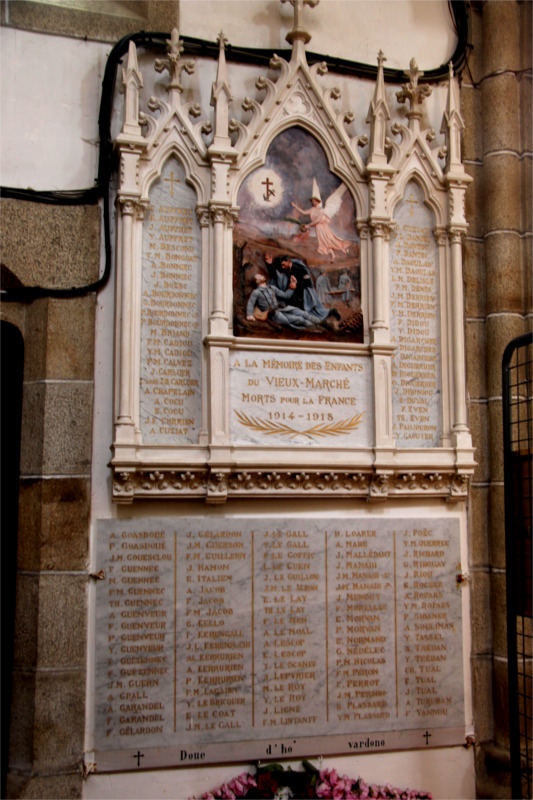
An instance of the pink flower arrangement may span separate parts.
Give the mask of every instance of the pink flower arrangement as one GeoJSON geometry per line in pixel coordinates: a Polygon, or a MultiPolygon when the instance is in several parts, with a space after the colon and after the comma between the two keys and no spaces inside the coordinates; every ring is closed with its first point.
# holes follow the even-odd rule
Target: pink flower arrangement
{"type": "Polygon", "coordinates": [[[340,776],[335,769],[327,769],[319,770],[308,761],[303,761],[304,771],[285,770],[281,764],[275,764],[258,767],[256,776],[245,772],[216,789],[203,795],[201,800],[234,800],[238,798],[269,798],[281,800],[287,798],[323,798],[334,800],[366,800],[370,798],[377,800],[432,800],[432,795],[428,792],[394,787],[390,784],[381,785],[365,783],[361,778],[353,779],[345,775],[340,776]]]}
{"type": "Polygon", "coordinates": [[[217,789],[212,792],[208,792],[202,795],[202,800],[214,800],[222,797],[225,800],[235,800],[235,798],[242,798],[247,797],[248,791],[252,788],[256,788],[257,784],[255,778],[249,773],[244,773],[232,779],[229,783],[225,783],[217,789]]]}

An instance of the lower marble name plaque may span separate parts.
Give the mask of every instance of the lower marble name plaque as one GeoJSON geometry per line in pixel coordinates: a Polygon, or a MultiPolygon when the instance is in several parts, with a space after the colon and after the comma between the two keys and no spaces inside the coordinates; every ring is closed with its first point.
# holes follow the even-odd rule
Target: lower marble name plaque
{"type": "Polygon", "coordinates": [[[251,760],[451,745],[464,742],[462,599],[456,576],[460,568],[459,522],[455,519],[380,519],[240,518],[101,520],[98,527],[98,567],[106,574],[96,587],[96,619],[94,757],[97,772],[247,759],[251,760]]]}

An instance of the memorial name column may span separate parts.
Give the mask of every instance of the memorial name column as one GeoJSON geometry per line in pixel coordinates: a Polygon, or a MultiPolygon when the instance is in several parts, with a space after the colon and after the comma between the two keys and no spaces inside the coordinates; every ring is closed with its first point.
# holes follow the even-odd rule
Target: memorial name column
{"type": "Polygon", "coordinates": [[[395,684],[395,637],[391,635],[390,623],[394,618],[394,552],[389,540],[373,529],[336,530],[330,538],[332,555],[331,576],[334,604],[334,623],[333,630],[334,656],[330,661],[331,690],[335,703],[335,720],[342,730],[351,731],[354,723],[363,724],[366,730],[386,729],[396,707],[395,684]]]}
{"type": "Polygon", "coordinates": [[[456,682],[454,672],[461,660],[461,590],[455,579],[458,545],[454,538],[457,532],[440,524],[429,526],[412,527],[396,534],[399,568],[401,575],[399,597],[399,628],[400,632],[399,669],[402,687],[400,713],[408,727],[462,724],[462,686],[456,682]]]}
{"type": "Polygon", "coordinates": [[[258,645],[256,657],[256,685],[261,692],[261,728],[278,736],[283,735],[289,727],[296,732],[303,727],[307,730],[318,722],[326,720],[326,698],[325,687],[320,685],[320,676],[324,674],[326,624],[323,591],[323,544],[300,526],[298,530],[267,530],[259,536],[258,561],[261,576],[259,580],[256,627],[258,634],[258,645]]]}
{"type": "Polygon", "coordinates": [[[97,625],[99,669],[98,679],[105,682],[98,696],[106,698],[96,706],[97,729],[108,747],[120,740],[135,745],[147,736],[156,736],[166,733],[171,722],[171,705],[168,701],[172,661],[171,654],[172,620],[169,610],[171,588],[165,578],[171,567],[172,555],[167,546],[166,535],[163,530],[111,531],[108,543],[106,583],[97,587],[100,592],[107,591],[107,604],[100,603],[97,625]]]}
{"type": "Polygon", "coordinates": [[[140,422],[144,443],[197,443],[201,419],[201,251],[199,225],[196,215],[194,192],[186,185],[180,164],[167,162],[160,181],[153,186],[143,232],[143,266],[141,310],[140,422]]]}
{"type": "Polygon", "coordinates": [[[181,601],[178,625],[178,647],[176,655],[178,670],[178,713],[177,730],[185,735],[185,741],[201,738],[206,742],[215,739],[223,733],[226,738],[242,738],[244,730],[248,730],[251,724],[252,704],[250,680],[252,644],[251,584],[248,578],[251,571],[251,546],[247,536],[237,526],[227,530],[203,529],[197,530],[190,528],[178,546],[177,585],[181,601]],[[249,595],[243,592],[246,585],[249,595]]]}

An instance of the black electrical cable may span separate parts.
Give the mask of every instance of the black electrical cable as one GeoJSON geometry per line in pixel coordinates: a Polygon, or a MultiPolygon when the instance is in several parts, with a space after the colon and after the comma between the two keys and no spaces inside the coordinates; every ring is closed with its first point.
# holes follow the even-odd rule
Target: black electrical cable
{"type": "Polygon", "coordinates": [[[78,287],[58,288],[31,286],[21,286],[0,291],[0,299],[5,301],[30,302],[41,297],[66,298],[78,297],[101,290],[107,283],[111,274],[112,264],[110,225],[110,203],[109,192],[110,178],[113,167],[113,146],[110,135],[113,98],[118,66],[121,60],[128,50],[130,41],[134,41],[137,46],[165,48],[170,34],[157,32],[153,33],[139,32],[124,37],[115,44],[108,57],[102,83],[102,89],[98,124],[100,145],[99,150],[98,176],[93,187],[75,191],[37,191],[6,187],[0,187],[0,194],[3,198],[23,200],[39,203],[65,206],[84,205],[93,205],[103,198],[103,214],[105,259],[103,272],[95,282],[78,287]]]}
{"type": "MultiPolygon", "coordinates": [[[[105,259],[103,274],[94,282],[83,286],[62,289],[34,286],[20,286],[0,291],[0,299],[7,301],[29,302],[40,297],[72,298],[101,290],[108,282],[112,267],[110,227],[110,204],[109,191],[114,155],[110,132],[113,101],[118,65],[128,50],[130,40],[138,47],[164,49],[169,38],[168,33],[142,31],[137,33],[126,35],[114,45],[107,60],[103,81],[98,124],[100,145],[99,150],[98,175],[94,186],[86,189],[69,191],[38,191],[8,187],[0,187],[0,197],[56,205],[93,205],[103,198],[104,241],[105,259]]],[[[462,70],[466,62],[466,51],[469,46],[469,22],[466,0],[448,0],[458,39],[458,43],[451,60],[456,74],[462,70]]],[[[308,52],[306,56],[310,64],[324,61],[333,72],[362,78],[375,78],[378,67],[308,52]]],[[[274,50],[226,46],[226,56],[229,62],[267,66],[274,54],[274,50]]],[[[185,54],[218,59],[219,48],[216,44],[191,37],[182,37],[185,54]]],[[[424,82],[435,82],[444,80],[448,75],[448,65],[442,65],[435,69],[424,72],[424,82]]],[[[384,69],[385,82],[399,83],[405,79],[405,72],[401,70],[384,69]]],[[[290,51],[280,51],[280,55],[290,57],[290,51]]]]}

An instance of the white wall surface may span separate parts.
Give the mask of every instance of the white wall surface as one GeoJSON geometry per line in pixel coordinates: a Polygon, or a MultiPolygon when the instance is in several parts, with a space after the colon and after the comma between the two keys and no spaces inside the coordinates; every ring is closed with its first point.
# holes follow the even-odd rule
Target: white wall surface
{"type": "MultiPolygon", "coordinates": [[[[448,62],[456,47],[457,39],[446,0],[338,0],[321,0],[316,8],[304,7],[304,26],[313,37],[307,48],[309,51],[374,65],[379,48],[383,50],[387,58],[386,67],[408,69],[410,59],[415,55],[420,69],[432,69],[448,62]]],[[[233,46],[288,49],[285,37],[292,26],[293,10],[289,3],[280,6],[279,0],[215,0],[180,0],[180,34],[215,41],[221,27],[233,46]]]]}
{"type": "Polygon", "coordinates": [[[0,181],[3,186],[41,190],[69,190],[93,187],[97,173],[98,153],[98,118],[102,80],[110,45],[39,34],[7,28],[0,28],[1,75],[0,80],[0,134],[2,142],[0,162],[0,181]]]}
{"type": "MultiPolygon", "coordinates": [[[[475,797],[473,758],[473,748],[457,747],[424,751],[411,751],[353,757],[325,758],[321,766],[317,759],[312,762],[320,768],[335,768],[340,775],[345,774],[354,779],[361,776],[366,783],[390,784],[399,787],[431,791],[434,800],[459,800],[475,797]]],[[[102,776],[90,775],[84,786],[83,800],[130,800],[134,798],[178,800],[195,797],[200,798],[203,793],[214,789],[244,771],[254,772],[252,765],[242,765],[235,766],[211,767],[153,772],[143,772],[102,776]]],[[[300,762],[288,762],[296,769],[301,768],[300,762]]]]}

